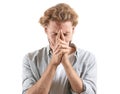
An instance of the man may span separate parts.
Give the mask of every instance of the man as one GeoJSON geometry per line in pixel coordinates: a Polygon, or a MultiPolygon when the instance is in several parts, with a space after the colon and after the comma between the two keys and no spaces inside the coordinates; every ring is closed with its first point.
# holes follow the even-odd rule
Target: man
{"type": "Polygon", "coordinates": [[[68,5],[64,3],[60,3],[46,10],[43,17],[41,17],[39,21],[40,23],[43,27],[47,36],[49,42],[49,46],[41,48],[41,49],[26,55],[23,61],[23,89],[22,94],[96,94],[96,64],[94,56],[91,53],[78,48],[70,41],[72,41],[72,37],[75,31],[74,30],[78,22],[78,16],[74,10],[68,5]]]}

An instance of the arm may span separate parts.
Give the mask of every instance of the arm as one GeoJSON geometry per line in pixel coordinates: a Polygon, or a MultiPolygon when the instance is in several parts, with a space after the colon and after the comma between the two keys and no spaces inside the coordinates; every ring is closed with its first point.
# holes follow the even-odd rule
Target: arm
{"type": "Polygon", "coordinates": [[[56,70],[56,65],[55,67],[52,63],[54,62],[51,61],[48,66],[47,68],[41,77],[36,83],[36,85],[35,83],[32,87],[27,90],[26,94],[48,94],[48,92],[49,92],[52,81],[53,78],[56,70]]]}
{"type": "Polygon", "coordinates": [[[25,57],[23,63],[23,94],[48,94],[48,93],[50,89],[51,85],[56,69],[59,64],[61,59],[60,54],[56,54],[54,51],[50,62],[43,74],[38,81],[36,81],[34,76],[33,75],[31,68],[32,64],[31,66],[30,63],[28,56],[25,57]]]}
{"type": "Polygon", "coordinates": [[[85,69],[84,75],[81,79],[79,76],[73,68],[71,64],[68,59],[68,53],[69,55],[72,51],[71,47],[70,47],[65,43],[65,39],[62,30],[61,33],[61,38],[58,42],[60,46],[59,50],[60,48],[61,53],[63,53],[62,62],[63,65],[67,75],[69,81],[72,89],[71,90],[72,94],[79,94],[77,93],[84,94],[96,94],[96,62],[94,56],[90,54],[90,56],[89,56],[87,60],[86,58],[85,65],[86,66],[82,66],[86,68],[85,69]]]}
{"type": "Polygon", "coordinates": [[[60,30],[60,36],[61,36],[59,40],[58,38],[58,42],[59,46],[58,48],[61,54],[62,53],[63,54],[61,64],[62,62],[62,66],[63,65],[66,72],[66,74],[67,76],[73,91],[80,93],[83,91],[83,85],[82,81],[73,68],[71,64],[68,59],[68,55],[72,53],[72,51],[73,53],[75,49],[71,47],[65,42],[65,38],[63,34],[62,30],[60,30]]]}
{"type": "Polygon", "coordinates": [[[54,74],[56,70],[57,65],[56,67],[53,60],[51,60],[51,61],[43,74],[37,82],[36,79],[33,74],[30,65],[31,67],[29,57],[27,56],[25,56],[23,62],[23,78],[22,87],[23,89],[22,94],[48,94],[52,81],[54,74]]]}
{"type": "MultiPolygon", "coordinates": [[[[53,78],[56,71],[57,66],[59,65],[62,57],[62,55],[59,51],[59,49],[57,49],[59,45],[57,43],[55,47],[54,47],[52,42],[49,40],[50,44],[51,47],[53,52],[51,60],[47,68],[41,77],[36,83],[37,84],[35,84],[30,88],[27,90],[26,94],[48,94],[50,89],[53,78]]],[[[61,37],[59,35],[61,34],[59,33],[57,37],[61,37]]]]}
{"type": "Polygon", "coordinates": [[[84,75],[82,79],[83,79],[84,92],[81,94],[96,94],[97,92],[96,88],[97,90],[96,86],[97,74],[97,66],[96,61],[94,55],[90,54],[90,55],[87,61],[85,62],[87,62],[86,67],[85,75],[84,75]]]}
{"type": "Polygon", "coordinates": [[[71,86],[72,90],[76,92],[76,93],[80,93],[83,92],[83,82],[82,81],[76,72],[73,68],[67,57],[69,57],[65,54],[62,59],[63,62],[62,63],[66,72],[67,76],[71,86]]]}
{"type": "Polygon", "coordinates": [[[62,63],[64,67],[69,81],[72,89],[71,92],[72,90],[72,94],[96,94],[96,71],[97,71],[96,67],[96,63],[95,59],[93,55],[90,55],[88,60],[85,62],[87,62],[86,66],[86,70],[84,75],[81,79],[76,72],[75,72],[68,59],[64,56],[63,60],[64,58],[64,62],[62,63]]]}

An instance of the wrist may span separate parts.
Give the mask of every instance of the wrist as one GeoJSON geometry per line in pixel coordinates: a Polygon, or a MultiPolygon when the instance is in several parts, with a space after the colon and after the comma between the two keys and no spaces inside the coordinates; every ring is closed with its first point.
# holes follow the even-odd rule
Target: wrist
{"type": "Polygon", "coordinates": [[[52,60],[51,59],[50,66],[56,68],[58,67],[56,66],[60,65],[56,62],[52,60]]]}
{"type": "Polygon", "coordinates": [[[68,62],[69,61],[68,57],[68,53],[65,53],[62,58],[62,62],[68,62]]]}

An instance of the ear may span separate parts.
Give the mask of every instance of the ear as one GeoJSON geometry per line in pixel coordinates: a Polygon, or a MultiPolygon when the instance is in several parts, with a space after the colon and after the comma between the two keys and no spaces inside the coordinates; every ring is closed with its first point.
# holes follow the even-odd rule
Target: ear
{"type": "Polygon", "coordinates": [[[45,33],[47,34],[48,30],[46,25],[44,28],[45,33]]]}

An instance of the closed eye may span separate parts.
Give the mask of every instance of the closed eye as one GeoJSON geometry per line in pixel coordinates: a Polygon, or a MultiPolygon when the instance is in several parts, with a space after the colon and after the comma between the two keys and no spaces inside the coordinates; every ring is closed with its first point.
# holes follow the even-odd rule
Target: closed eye
{"type": "Polygon", "coordinates": [[[57,36],[57,33],[52,33],[53,36],[57,36]]]}
{"type": "Polygon", "coordinates": [[[68,33],[64,33],[64,36],[68,36],[69,35],[69,31],[68,33]]]}
{"type": "Polygon", "coordinates": [[[69,34],[64,34],[64,36],[67,36],[69,34]]]}

